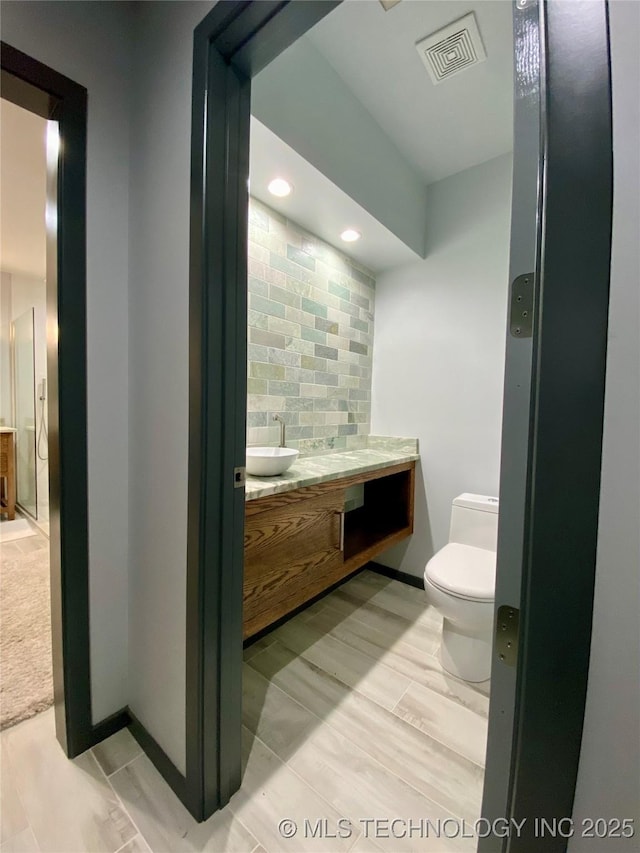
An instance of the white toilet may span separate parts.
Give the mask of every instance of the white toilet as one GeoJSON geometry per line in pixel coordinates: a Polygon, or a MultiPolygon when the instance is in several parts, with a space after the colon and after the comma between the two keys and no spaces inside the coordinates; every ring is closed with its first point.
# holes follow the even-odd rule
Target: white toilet
{"type": "Polygon", "coordinates": [[[424,579],[428,602],[436,607],[444,618],[440,656],[444,670],[468,682],[482,682],[490,678],[495,589],[497,535],[499,502],[497,498],[465,493],[453,499],[449,543],[434,555],[426,566],[424,579]]]}

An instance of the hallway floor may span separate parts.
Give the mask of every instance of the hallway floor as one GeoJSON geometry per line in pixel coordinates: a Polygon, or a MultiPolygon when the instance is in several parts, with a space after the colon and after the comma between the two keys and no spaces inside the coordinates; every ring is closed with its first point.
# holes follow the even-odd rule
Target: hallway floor
{"type": "Polygon", "coordinates": [[[69,763],[54,739],[52,710],[2,733],[2,853],[84,853],[210,851],[214,853],[332,851],[474,851],[475,840],[467,836],[480,813],[488,706],[488,683],[474,687],[444,674],[436,656],[440,630],[439,615],[426,606],[421,591],[366,570],[246,650],[244,673],[244,776],[242,786],[226,808],[201,825],[194,822],[127,731],[123,731],[69,763]],[[282,820],[290,821],[282,830],[298,829],[289,840],[278,831],[282,820]]]}
{"type": "Polygon", "coordinates": [[[51,652],[51,613],[49,567],[49,540],[31,520],[17,512],[15,522],[0,521],[0,533],[13,525],[21,525],[19,537],[0,542],[0,669],[2,676],[0,691],[0,728],[4,729],[43,711],[53,703],[53,686],[51,652]]]}

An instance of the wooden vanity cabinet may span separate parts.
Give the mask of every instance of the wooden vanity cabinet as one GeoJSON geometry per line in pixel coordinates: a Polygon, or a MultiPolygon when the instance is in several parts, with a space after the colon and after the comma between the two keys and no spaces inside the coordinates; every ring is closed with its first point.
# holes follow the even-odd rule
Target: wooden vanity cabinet
{"type": "Polygon", "coordinates": [[[15,520],[16,488],[15,449],[15,430],[6,429],[0,432],[0,514],[7,514],[9,520],[15,520]]]}
{"type": "Polygon", "coordinates": [[[262,499],[248,503],[245,524],[244,607],[244,637],[250,636],[310,599],[340,579],[344,559],[342,549],[344,514],[344,488],[318,495],[304,497],[284,502],[285,495],[262,499]]]}
{"type": "Polygon", "coordinates": [[[249,501],[245,504],[245,558],[243,588],[244,602],[244,639],[252,636],[321,593],[365,564],[380,552],[413,533],[413,502],[415,461],[249,501]],[[345,513],[345,499],[348,487],[364,484],[364,504],[359,508],[345,513]]]}

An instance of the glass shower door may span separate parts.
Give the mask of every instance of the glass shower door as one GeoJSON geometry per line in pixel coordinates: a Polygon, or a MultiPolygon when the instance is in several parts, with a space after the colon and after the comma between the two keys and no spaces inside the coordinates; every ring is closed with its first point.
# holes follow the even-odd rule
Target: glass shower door
{"type": "Polygon", "coordinates": [[[37,514],[36,438],[36,402],[34,340],[34,310],[33,307],[17,318],[12,324],[13,330],[14,402],[16,436],[16,473],[17,501],[21,508],[35,518],[37,514]]]}

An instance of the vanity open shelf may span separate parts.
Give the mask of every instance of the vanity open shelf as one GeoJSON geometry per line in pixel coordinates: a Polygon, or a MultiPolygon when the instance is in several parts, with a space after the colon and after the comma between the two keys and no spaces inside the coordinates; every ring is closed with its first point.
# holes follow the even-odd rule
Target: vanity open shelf
{"type": "Polygon", "coordinates": [[[364,481],[364,501],[362,506],[345,513],[344,549],[345,561],[360,558],[365,562],[391,545],[390,538],[401,539],[410,534],[413,528],[413,495],[414,487],[413,468],[364,481]]]}
{"type": "Polygon", "coordinates": [[[351,574],[377,555],[413,533],[415,460],[251,500],[246,503],[244,590],[244,639],[249,638],[351,574]],[[363,495],[356,508],[350,509],[352,487],[363,487],[363,495]]]}

